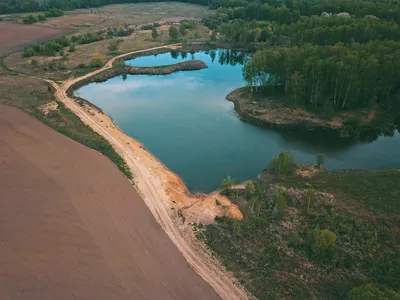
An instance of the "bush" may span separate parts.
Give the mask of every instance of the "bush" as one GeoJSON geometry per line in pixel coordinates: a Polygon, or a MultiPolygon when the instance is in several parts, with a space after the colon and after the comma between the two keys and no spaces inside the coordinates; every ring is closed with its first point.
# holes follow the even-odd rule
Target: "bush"
{"type": "Polygon", "coordinates": [[[38,61],[36,59],[32,59],[31,61],[31,65],[33,66],[37,66],[38,65],[38,61]]]}
{"type": "Polygon", "coordinates": [[[45,12],[45,16],[50,17],[58,17],[63,15],[64,14],[62,10],[55,8],[53,8],[45,12]]]}
{"type": "Polygon", "coordinates": [[[246,182],[245,186],[245,190],[247,197],[249,197],[250,198],[253,194],[254,196],[255,191],[255,187],[253,182],[254,181],[250,180],[246,182]]]}
{"type": "Polygon", "coordinates": [[[229,175],[227,178],[222,180],[221,184],[222,192],[225,194],[229,195],[231,191],[233,185],[233,181],[231,177],[229,175]]]}
{"type": "Polygon", "coordinates": [[[377,288],[372,284],[367,284],[352,289],[349,294],[348,297],[349,300],[396,300],[400,299],[400,295],[394,291],[392,290],[386,290],[382,291],[377,288]]]}
{"type": "Polygon", "coordinates": [[[313,254],[319,257],[324,259],[331,260],[332,257],[335,250],[336,244],[336,237],[335,233],[332,232],[327,229],[319,230],[318,228],[314,233],[314,235],[313,254]]]}
{"type": "Polygon", "coordinates": [[[97,56],[93,56],[91,60],[91,67],[99,67],[103,65],[101,64],[103,64],[100,56],[96,55],[97,56]]]}
{"type": "Polygon", "coordinates": [[[66,70],[67,68],[67,66],[65,62],[60,62],[58,65],[58,69],[62,70],[66,70]]]}
{"type": "Polygon", "coordinates": [[[295,162],[293,156],[288,152],[281,152],[278,157],[278,158],[273,159],[270,163],[270,165],[269,169],[274,172],[281,174],[289,174],[293,173],[295,166],[295,162]]]}
{"type": "Polygon", "coordinates": [[[49,70],[53,71],[57,69],[57,63],[54,61],[52,61],[47,64],[49,65],[47,65],[49,70]]]}
{"type": "Polygon", "coordinates": [[[29,48],[24,48],[23,55],[23,57],[31,57],[36,55],[36,54],[35,50],[31,47],[27,47],[29,48]]]}
{"type": "Polygon", "coordinates": [[[78,65],[77,68],[86,68],[87,66],[83,63],[82,63],[78,65]]]}
{"type": "Polygon", "coordinates": [[[36,22],[38,22],[38,20],[35,16],[31,15],[30,15],[23,17],[22,20],[24,24],[32,24],[36,22]]]}
{"type": "Polygon", "coordinates": [[[45,15],[39,15],[37,16],[38,20],[39,21],[45,21],[47,19],[45,15]]]}
{"type": "Polygon", "coordinates": [[[75,44],[71,44],[68,51],[71,52],[75,52],[76,50],[76,45],[75,44]]]}

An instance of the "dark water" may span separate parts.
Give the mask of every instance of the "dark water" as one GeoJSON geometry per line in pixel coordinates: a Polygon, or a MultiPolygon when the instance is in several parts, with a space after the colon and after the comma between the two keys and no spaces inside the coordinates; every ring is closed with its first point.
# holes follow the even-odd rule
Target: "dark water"
{"type": "Polygon", "coordinates": [[[242,58],[240,53],[228,56],[226,51],[216,51],[211,55],[201,52],[174,59],[178,54],[165,54],[137,58],[127,63],[137,66],[148,66],[165,65],[193,58],[203,60],[210,68],[198,71],[180,72],[169,75],[157,76],[127,76],[126,81],[120,76],[98,84],[93,83],[81,88],[77,93],[103,109],[105,113],[112,117],[118,126],[128,134],[141,142],[156,156],[185,181],[190,190],[208,192],[217,188],[224,177],[231,175],[237,182],[256,177],[280,151],[291,151],[298,162],[315,163],[316,153],[321,152],[326,155],[326,167],[331,170],[350,169],[375,169],[400,167],[400,134],[396,132],[392,137],[379,137],[371,143],[354,143],[337,139],[318,132],[310,133],[279,131],[264,129],[243,122],[238,119],[233,108],[233,104],[224,98],[229,92],[246,84],[242,77],[242,65],[233,63],[242,58]]]}

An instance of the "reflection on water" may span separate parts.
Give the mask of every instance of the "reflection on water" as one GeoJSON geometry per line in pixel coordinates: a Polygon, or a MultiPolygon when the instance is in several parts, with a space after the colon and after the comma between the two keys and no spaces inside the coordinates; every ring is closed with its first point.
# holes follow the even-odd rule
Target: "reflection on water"
{"type": "Polygon", "coordinates": [[[238,181],[254,178],[265,168],[270,160],[282,151],[291,151],[299,162],[314,163],[316,153],[322,152],[326,154],[326,167],[333,170],[352,168],[374,169],[383,168],[400,167],[400,135],[391,131],[392,137],[378,136],[376,131],[366,132],[364,140],[375,140],[371,143],[357,143],[351,139],[345,140],[337,138],[334,133],[321,131],[274,130],[257,127],[243,122],[238,119],[233,108],[233,104],[224,98],[229,92],[245,84],[242,78],[242,63],[249,57],[245,53],[228,50],[215,50],[206,52],[188,53],[175,52],[136,58],[126,63],[136,66],[151,66],[166,65],[186,60],[197,59],[203,60],[210,68],[197,71],[183,72],[160,76],[129,75],[124,78],[120,76],[98,84],[90,84],[78,90],[79,95],[89,100],[104,110],[126,133],[139,140],[155,155],[171,169],[181,176],[191,190],[207,192],[218,187],[222,178],[230,175],[238,181]]]}

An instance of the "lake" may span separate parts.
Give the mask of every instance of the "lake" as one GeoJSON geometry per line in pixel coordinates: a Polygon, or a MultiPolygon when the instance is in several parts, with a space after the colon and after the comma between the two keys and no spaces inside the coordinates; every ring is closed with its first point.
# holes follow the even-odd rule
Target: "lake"
{"type": "Polygon", "coordinates": [[[126,62],[134,66],[157,66],[171,64],[191,59],[199,59],[205,62],[209,68],[201,70],[181,72],[159,76],[137,75],[119,76],[102,83],[93,83],[79,89],[76,94],[88,100],[103,110],[126,133],[139,141],[168,167],[182,178],[191,191],[210,192],[219,187],[222,179],[229,175],[238,182],[256,177],[280,151],[291,151],[297,162],[315,163],[317,153],[322,152],[326,157],[325,167],[331,170],[400,168],[400,135],[397,131],[392,137],[381,136],[371,143],[357,143],[350,141],[339,140],[326,134],[316,132],[308,133],[265,129],[240,121],[233,108],[233,104],[224,98],[232,90],[245,85],[242,75],[242,65],[234,62],[244,59],[242,54],[221,50],[216,51],[182,55],[176,52],[136,58],[126,62]]]}

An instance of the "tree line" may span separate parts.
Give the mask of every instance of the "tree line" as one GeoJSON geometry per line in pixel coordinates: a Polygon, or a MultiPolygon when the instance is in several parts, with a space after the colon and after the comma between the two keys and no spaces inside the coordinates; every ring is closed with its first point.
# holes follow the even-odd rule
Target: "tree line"
{"type": "MultiPolygon", "coordinates": [[[[36,0],[0,0],[0,14],[10,13],[25,12],[32,12],[45,11],[50,9],[55,8],[63,10],[70,10],[82,8],[99,7],[105,5],[112,4],[131,3],[154,2],[165,2],[165,0],[161,1],[155,0],[157,1],[130,0],[65,0],[61,1],[57,0],[42,0],[44,1],[36,0]]],[[[178,2],[184,2],[202,5],[208,5],[208,0],[181,0],[178,2]]]]}
{"type": "Polygon", "coordinates": [[[333,45],[340,42],[347,43],[366,43],[375,40],[400,40],[400,26],[396,23],[392,21],[385,21],[374,18],[346,18],[338,16],[327,17],[313,16],[292,24],[282,26],[280,34],[286,36],[290,37],[291,44],[298,45],[308,43],[320,45],[333,45]]]}
{"type": "Polygon", "coordinates": [[[400,75],[398,71],[400,64],[400,43],[393,41],[376,41],[365,44],[353,43],[347,46],[340,43],[332,46],[302,45],[304,46],[270,48],[257,52],[244,68],[244,77],[253,90],[262,90],[269,89],[286,95],[285,100],[291,105],[299,105],[308,107],[319,108],[350,109],[364,107],[371,107],[378,103],[382,105],[389,104],[394,100],[394,94],[400,86],[400,75]]]}

